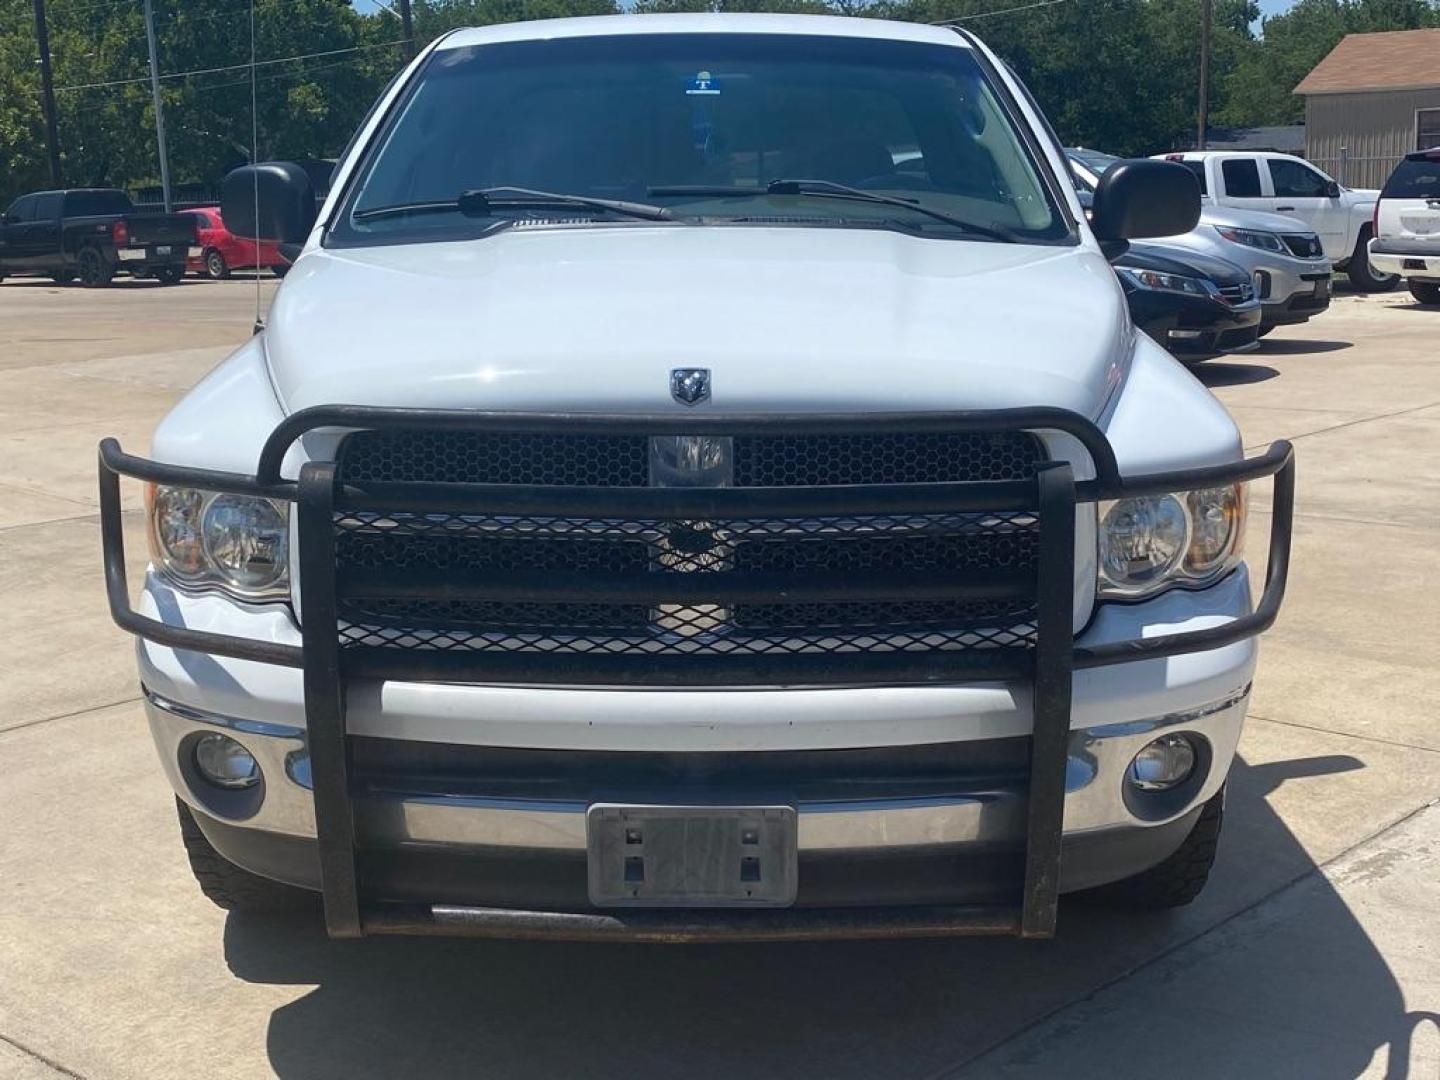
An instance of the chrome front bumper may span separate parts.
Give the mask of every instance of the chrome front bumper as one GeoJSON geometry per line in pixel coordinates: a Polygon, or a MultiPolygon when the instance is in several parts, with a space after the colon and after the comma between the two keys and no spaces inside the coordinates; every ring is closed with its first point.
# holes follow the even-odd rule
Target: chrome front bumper
{"type": "MultiPolygon", "coordinates": [[[[1150,828],[1174,822],[1214,795],[1224,782],[1241,732],[1250,687],[1198,709],[1074,731],[1069,740],[1063,832],[1067,837],[1127,827],[1150,828]],[[1199,735],[1203,751],[1194,779],[1165,799],[1151,801],[1127,788],[1126,771],[1137,751],[1167,730],[1199,735]]],[[[316,834],[307,744],[303,729],[217,715],[176,704],[147,691],[145,705],[160,759],[177,794],[196,811],[236,826],[290,837],[313,838],[316,834]],[[186,757],[192,736],[217,729],[237,740],[256,758],[264,778],[263,797],[235,810],[195,775],[186,757]]],[[[355,799],[357,829],[367,842],[382,847],[416,844],[555,852],[586,850],[585,800],[445,795],[397,791],[355,799]]],[[[884,851],[952,844],[985,844],[1022,833],[1026,803],[1024,789],[999,787],[910,797],[798,802],[798,848],[803,852],[884,851]]]]}

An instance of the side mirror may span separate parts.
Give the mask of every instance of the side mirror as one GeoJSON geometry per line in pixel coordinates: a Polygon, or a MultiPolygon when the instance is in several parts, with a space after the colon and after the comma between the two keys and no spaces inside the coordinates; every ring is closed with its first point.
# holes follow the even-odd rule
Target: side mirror
{"type": "Polygon", "coordinates": [[[1329,180],[1326,185],[1326,196],[1331,199],[1336,199],[1340,197],[1341,193],[1340,185],[1335,180],[1329,180]]]}
{"type": "Polygon", "coordinates": [[[225,177],[222,187],[221,216],[230,232],[242,238],[301,245],[313,227],[317,214],[313,183],[307,173],[298,165],[287,162],[267,162],[234,170],[225,177]]]}
{"type": "Polygon", "coordinates": [[[1193,230],[1199,221],[1201,198],[1198,179],[1186,166],[1168,161],[1141,159],[1123,161],[1112,166],[1103,174],[1094,193],[1091,226],[1107,258],[1115,259],[1128,250],[1128,240],[1178,235],[1193,230]]]}

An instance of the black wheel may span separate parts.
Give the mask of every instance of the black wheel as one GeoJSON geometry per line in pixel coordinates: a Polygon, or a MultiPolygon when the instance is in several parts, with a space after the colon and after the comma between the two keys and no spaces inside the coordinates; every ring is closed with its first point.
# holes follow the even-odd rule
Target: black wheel
{"type": "Polygon", "coordinates": [[[62,272],[51,275],[53,282],[58,285],[65,285],[74,281],[76,275],[72,272],[62,272]]]}
{"type": "Polygon", "coordinates": [[[1191,903],[1204,888],[1214,862],[1223,821],[1224,787],[1206,803],[1190,834],[1176,851],[1162,862],[1138,875],[1076,894],[1084,899],[1108,906],[1152,910],[1179,907],[1191,903]]]}
{"type": "Polygon", "coordinates": [[[77,255],[77,274],[82,285],[87,288],[105,287],[112,281],[116,268],[107,261],[101,252],[95,247],[83,247],[77,255]]]}
{"type": "Polygon", "coordinates": [[[1276,326],[1262,326],[1257,333],[1257,338],[1263,338],[1267,336],[1275,330],[1276,326]]]}
{"type": "Polygon", "coordinates": [[[222,253],[214,248],[206,252],[204,259],[204,265],[206,276],[213,280],[223,280],[230,276],[230,269],[222,253]]]}
{"type": "Polygon", "coordinates": [[[278,278],[284,278],[291,267],[287,264],[278,264],[271,267],[271,271],[274,276],[278,278]]]}
{"type": "Polygon", "coordinates": [[[315,907],[318,894],[253,874],[234,865],[219,854],[205,837],[188,806],[176,798],[182,838],[193,874],[204,895],[222,909],[251,912],[295,911],[315,907]]]}
{"type": "Polygon", "coordinates": [[[1370,293],[1386,292],[1395,289],[1401,280],[1399,275],[1378,273],[1372,267],[1368,258],[1368,243],[1372,236],[1371,227],[1367,225],[1361,231],[1354,251],[1346,266],[1346,273],[1353,287],[1361,292],[1370,293]]]}
{"type": "Polygon", "coordinates": [[[153,272],[156,279],[161,285],[172,285],[177,284],[182,280],[184,273],[184,267],[167,266],[167,267],[158,268],[153,272]]]}
{"type": "Polygon", "coordinates": [[[1427,305],[1440,305],[1440,283],[1410,280],[1408,284],[1409,291],[1419,303],[1427,305]]]}

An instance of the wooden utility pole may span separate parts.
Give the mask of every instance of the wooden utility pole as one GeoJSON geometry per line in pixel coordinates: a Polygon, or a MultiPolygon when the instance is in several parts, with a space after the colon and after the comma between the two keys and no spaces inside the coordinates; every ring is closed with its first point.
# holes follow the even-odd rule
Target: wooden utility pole
{"type": "Polygon", "coordinates": [[[403,34],[405,41],[405,54],[407,59],[413,59],[416,54],[413,21],[412,17],[411,0],[398,0],[403,34]]]}
{"type": "Polygon", "coordinates": [[[1206,149],[1206,136],[1208,124],[1208,92],[1211,40],[1212,0],[1201,0],[1201,18],[1198,115],[1196,149],[1202,150],[1206,149]]]}
{"type": "Polygon", "coordinates": [[[153,10],[151,0],[144,0],[144,14],[146,26],[153,105],[155,118],[164,211],[168,214],[172,211],[172,196],[169,172],[162,98],[159,79],[156,37],[154,26],[153,10]]]}
{"type": "Polygon", "coordinates": [[[44,0],[34,0],[33,4],[40,63],[41,94],[47,143],[51,184],[56,188],[62,187],[61,165],[48,33],[48,27],[44,0]]]}

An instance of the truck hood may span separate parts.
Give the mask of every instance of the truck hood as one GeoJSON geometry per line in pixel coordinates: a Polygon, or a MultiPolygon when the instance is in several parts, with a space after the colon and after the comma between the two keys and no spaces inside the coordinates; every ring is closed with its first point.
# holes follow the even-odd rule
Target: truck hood
{"type": "Polygon", "coordinates": [[[285,409],[334,404],[535,411],[658,412],[681,408],[670,396],[670,371],[679,367],[710,368],[713,397],[700,408],[721,412],[927,410],[1051,405],[1096,417],[1123,376],[1133,338],[1122,294],[1110,265],[1092,249],[919,238],[875,229],[617,225],[520,227],[480,240],[308,251],[297,261],[273,303],[265,339],[271,374],[285,409]]]}

